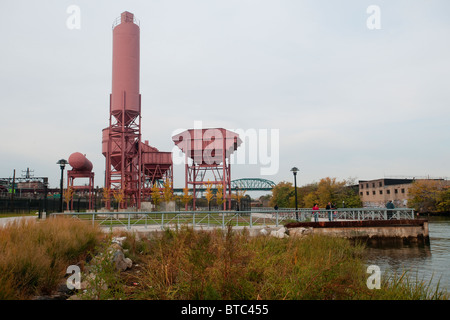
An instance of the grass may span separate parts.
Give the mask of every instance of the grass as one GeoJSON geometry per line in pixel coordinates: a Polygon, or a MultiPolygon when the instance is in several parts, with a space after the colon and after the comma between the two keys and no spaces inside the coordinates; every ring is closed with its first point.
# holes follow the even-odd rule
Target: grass
{"type": "Polygon", "coordinates": [[[123,284],[127,287],[125,299],[170,299],[243,300],[263,299],[270,300],[304,300],[333,299],[337,300],[390,299],[400,300],[415,299],[449,299],[444,293],[438,290],[433,291],[430,287],[413,281],[402,279],[390,279],[383,282],[380,289],[369,289],[366,284],[368,276],[366,272],[367,268],[362,259],[364,249],[363,245],[353,245],[345,239],[323,236],[311,236],[303,238],[278,239],[265,236],[250,237],[247,233],[234,232],[231,230],[195,231],[186,227],[175,231],[170,230],[139,240],[129,235],[126,245],[130,255],[139,262],[139,272],[129,272],[122,274],[123,284]]]}
{"type": "MultiPolygon", "coordinates": [[[[184,226],[178,229],[152,233],[146,237],[124,232],[115,235],[127,235],[123,246],[127,256],[134,261],[133,269],[118,273],[107,259],[90,259],[97,262],[97,273],[93,287],[82,294],[82,299],[163,300],[254,300],[258,299],[273,300],[351,300],[380,299],[389,300],[448,299],[446,293],[407,276],[383,278],[381,289],[369,289],[366,284],[368,276],[364,258],[364,245],[354,244],[341,238],[313,235],[301,238],[292,237],[281,239],[268,236],[251,236],[245,231],[236,231],[229,227],[225,230],[200,231],[184,226]]],[[[53,218],[42,221],[23,221],[9,225],[0,230],[0,299],[29,299],[35,295],[48,294],[64,279],[67,266],[94,254],[107,256],[112,234],[105,236],[100,230],[89,223],[68,218],[53,218]]]]}
{"type": "Polygon", "coordinates": [[[85,258],[94,248],[100,240],[100,230],[85,223],[78,222],[68,218],[54,218],[43,221],[27,220],[21,220],[11,223],[0,229],[0,300],[13,299],[28,299],[35,295],[43,295],[51,293],[64,277],[67,267],[85,258]]]}

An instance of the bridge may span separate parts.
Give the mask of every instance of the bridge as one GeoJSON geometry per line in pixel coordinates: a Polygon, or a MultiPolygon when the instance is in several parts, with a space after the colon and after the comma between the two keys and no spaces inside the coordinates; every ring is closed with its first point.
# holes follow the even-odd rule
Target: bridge
{"type": "MultiPolygon", "coordinates": [[[[233,190],[237,189],[249,191],[271,191],[276,184],[272,181],[266,179],[256,178],[244,178],[231,181],[231,189],[233,190]]],[[[183,188],[174,188],[174,193],[183,193],[183,188]]],[[[197,191],[201,192],[206,189],[198,187],[197,191]]],[[[192,192],[192,188],[190,188],[189,191],[192,192]]],[[[213,188],[214,192],[217,188],[213,188]]]]}

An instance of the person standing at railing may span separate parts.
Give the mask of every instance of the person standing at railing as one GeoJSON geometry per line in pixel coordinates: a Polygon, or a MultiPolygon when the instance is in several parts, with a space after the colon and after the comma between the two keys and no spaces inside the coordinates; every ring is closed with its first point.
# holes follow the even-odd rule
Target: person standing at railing
{"type": "Polygon", "coordinates": [[[326,204],[326,209],[328,213],[328,218],[330,222],[333,220],[333,216],[332,207],[333,209],[331,202],[328,202],[327,206],[326,204]]]}
{"type": "Polygon", "coordinates": [[[314,217],[315,222],[318,222],[319,208],[318,204],[315,204],[312,209],[312,213],[314,217]]]}
{"type": "Polygon", "coordinates": [[[392,218],[393,212],[392,208],[393,210],[395,207],[392,201],[393,200],[389,200],[387,204],[386,205],[387,210],[388,208],[387,213],[387,218],[388,220],[392,218]]]}

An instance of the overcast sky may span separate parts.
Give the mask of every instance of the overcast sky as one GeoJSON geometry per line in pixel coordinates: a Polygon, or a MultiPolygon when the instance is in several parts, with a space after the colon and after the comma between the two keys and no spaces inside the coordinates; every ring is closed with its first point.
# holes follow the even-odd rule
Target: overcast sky
{"type": "MultiPolygon", "coordinates": [[[[331,0],[159,0],[125,1],[99,0],[1,1],[0,98],[1,117],[0,136],[0,177],[12,177],[14,168],[18,176],[29,167],[36,176],[49,177],[50,187],[58,187],[60,170],[56,162],[74,152],[84,153],[94,164],[96,186],[104,186],[105,159],[101,153],[101,132],[108,124],[112,58],[112,22],[124,11],[130,11],[140,20],[141,36],[142,137],[161,151],[172,151],[174,147],[171,137],[176,130],[192,128],[199,120],[204,127],[218,127],[257,133],[261,140],[265,129],[269,138],[279,136],[279,143],[271,143],[273,172],[266,176],[261,169],[270,166],[261,154],[264,150],[259,142],[257,163],[238,163],[232,166],[232,178],[264,178],[276,182],[293,180],[290,168],[299,167],[298,185],[304,185],[328,176],[340,180],[350,178],[362,180],[396,176],[413,176],[450,177],[450,2],[446,0],[335,1],[331,0]],[[73,4],[80,9],[79,29],[70,29],[67,25],[74,14],[66,11],[73,4]],[[370,5],[378,6],[380,15],[366,11],[370,5]],[[372,25],[378,21],[380,29],[369,29],[372,25]]],[[[175,187],[184,186],[184,166],[178,163],[174,169],[175,187]]],[[[245,144],[241,152],[251,152],[245,144]]]]}

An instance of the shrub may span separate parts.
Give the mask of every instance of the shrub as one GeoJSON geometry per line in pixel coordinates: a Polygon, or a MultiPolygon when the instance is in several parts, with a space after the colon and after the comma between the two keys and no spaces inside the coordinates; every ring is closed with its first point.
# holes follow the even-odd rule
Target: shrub
{"type": "Polygon", "coordinates": [[[28,220],[22,220],[11,223],[0,230],[0,282],[1,286],[0,299],[26,299],[34,295],[43,294],[48,294],[54,289],[64,276],[68,266],[75,263],[84,258],[96,245],[100,239],[99,229],[83,222],[67,218],[53,218],[42,221],[28,220]]]}

